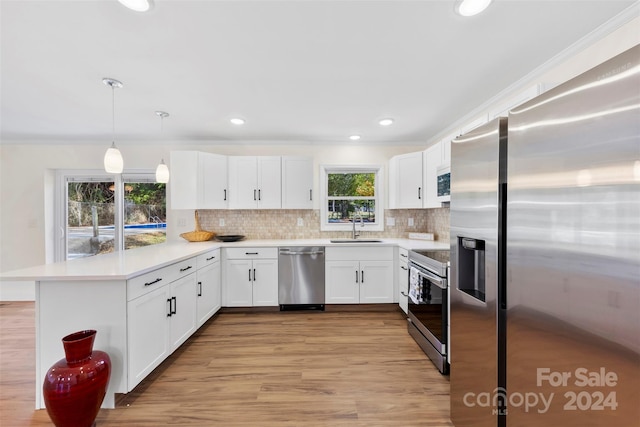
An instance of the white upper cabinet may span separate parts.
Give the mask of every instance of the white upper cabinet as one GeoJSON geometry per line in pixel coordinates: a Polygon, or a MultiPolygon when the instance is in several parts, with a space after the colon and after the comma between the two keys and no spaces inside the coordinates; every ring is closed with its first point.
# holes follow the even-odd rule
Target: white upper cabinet
{"type": "Polygon", "coordinates": [[[281,156],[229,156],[228,160],[229,172],[229,190],[228,195],[229,203],[228,207],[232,209],[281,209],[281,156]]]}
{"type": "Polygon", "coordinates": [[[309,157],[282,156],[282,209],[313,209],[313,158],[309,157]]]}
{"type": "Polygon", "coordinates": [[[395,156],[390,160],[390,174],[389,185],[390,189],[389,206],[392,209],[407,208],[422,208],[424,195],[423,180],[423,152],[415,152],[406,154],[395,156]]]}
{"type": "Polygon", "coordinates": [[[191,151],[172,151],[170,157],[171,175],[169,183],[171,191],[171,209],[222,209],[227,208],[227,156],[210,153],[191,151]]]}
{"type": "Polygon", "coordinates": [[[443,164],[442,143],[439,142],[424,151],[424,193],[423,208],[438,208],[442,206],[437,197],[437,169],[443,164]]]}

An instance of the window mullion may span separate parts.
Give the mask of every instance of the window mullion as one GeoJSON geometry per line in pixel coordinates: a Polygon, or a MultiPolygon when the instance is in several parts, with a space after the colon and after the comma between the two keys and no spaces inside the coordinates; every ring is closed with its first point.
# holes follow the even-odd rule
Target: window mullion
{"type": "Polygon", "coordinates": [[[114,251],[119,251],[124,250],[124,185],[122,175],[117,174],[114,179],[114,251]]]}

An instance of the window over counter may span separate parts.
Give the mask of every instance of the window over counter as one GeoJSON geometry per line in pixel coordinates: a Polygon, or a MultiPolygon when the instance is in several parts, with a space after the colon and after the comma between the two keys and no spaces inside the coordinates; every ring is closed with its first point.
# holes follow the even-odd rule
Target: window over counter
{"type": "Polygon", "coordinates": [[[383,203],[382,190],[383,174],[382,167],[377,165],[351,166],[337,166],[324,165],[320,166],[321,174],[321,194],[323,198],[321,205],[321,231],[352,231],[352,221],[357,221],[356,231],[380,231],[384,230],[383,213],[383,203]]]}

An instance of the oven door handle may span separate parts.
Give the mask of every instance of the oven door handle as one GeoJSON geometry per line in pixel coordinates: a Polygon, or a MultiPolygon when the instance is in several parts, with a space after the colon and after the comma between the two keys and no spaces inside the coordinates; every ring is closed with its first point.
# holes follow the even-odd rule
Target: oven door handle
{"type": "Polygon", "coordinates": [[[444,279],[436,275],[422,269],[421,269],[414,267],[418,270],[419,274],[420,275],[426,278],[431,282],[438,287],[442,289],[446,289],[446,283],[444,279]]]}

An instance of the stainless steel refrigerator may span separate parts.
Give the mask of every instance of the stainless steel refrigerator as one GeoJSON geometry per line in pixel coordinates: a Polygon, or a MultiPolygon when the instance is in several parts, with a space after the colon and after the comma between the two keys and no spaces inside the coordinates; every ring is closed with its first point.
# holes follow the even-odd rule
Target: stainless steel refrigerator
{"type": "Polygon", "coordinates": [[[474,426],[640,426],[640,46],[635,47],[510,111],[509,117],[495,120],[456,139],[452,145],[451,184],[451,417],[455,427],[474,426]]]}

